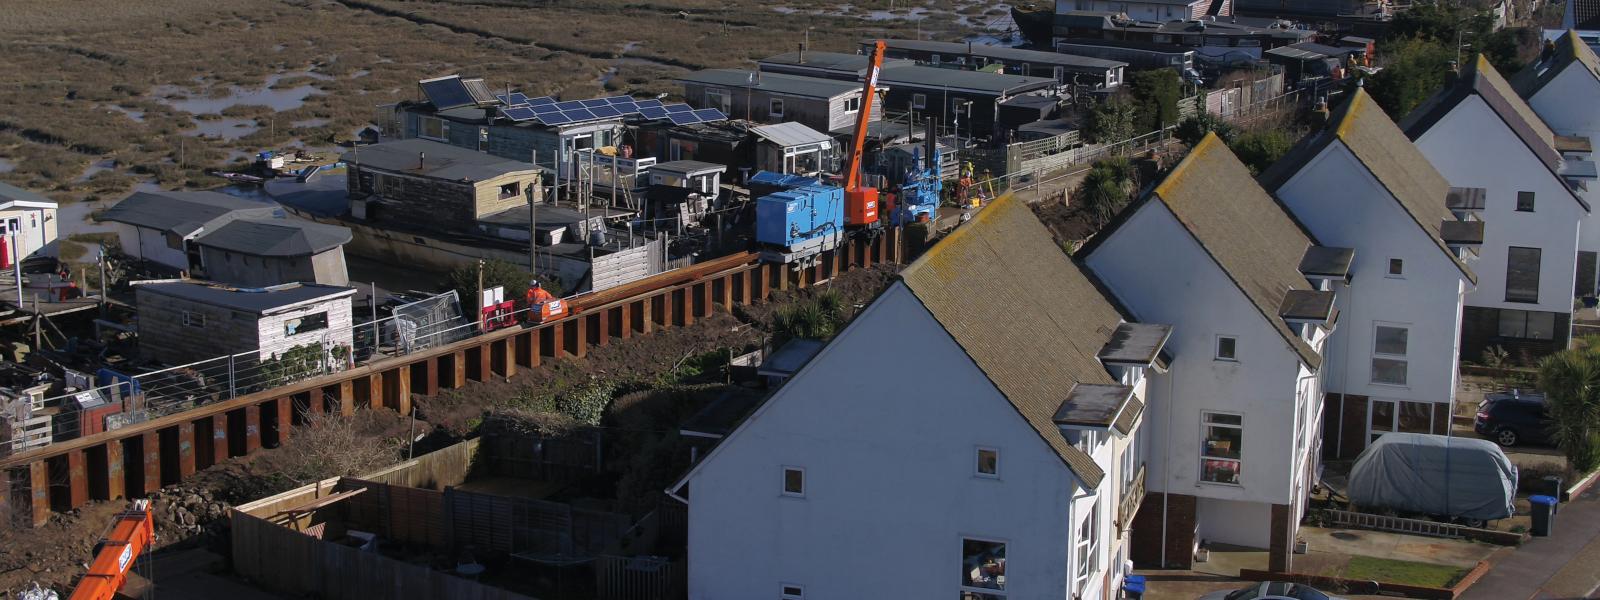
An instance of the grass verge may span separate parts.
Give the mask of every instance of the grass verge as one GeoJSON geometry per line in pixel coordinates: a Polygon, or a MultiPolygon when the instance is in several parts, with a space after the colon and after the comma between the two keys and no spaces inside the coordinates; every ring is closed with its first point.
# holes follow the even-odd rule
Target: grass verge
{"type": "Polygon", "coordinates": [[[1361,556],[1353,556],[1346,567],[1344,577],[1351,579],[1443,588],[1453,585],[1463,577],[1468,569],[1445,565],[1361,556]]]}

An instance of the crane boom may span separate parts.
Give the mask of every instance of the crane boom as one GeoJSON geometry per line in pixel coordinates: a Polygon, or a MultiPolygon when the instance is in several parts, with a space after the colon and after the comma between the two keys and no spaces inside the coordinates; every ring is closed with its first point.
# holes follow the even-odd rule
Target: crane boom
{"type": "Polygon", "coordinates": [[[864,77],[863,92],[844,180],[846,203],[846,224],[852,226],[867,226],[875,224],[878,219],[878,192],[876,188],[861,186],[862,160],[878,78],[884,59],[887,44],[879,39],[874,45],[864,77]]]}
{"type": "Polygon", "coordinates": [[[111,600],[125,582],[127,571],[137,557],[148,550],[154,539],[153,519],[147,500],[137,500],[132,509],[121,514],[107,538],[103,540],[88,570],[71,596],[69,600],[111,600]]]}

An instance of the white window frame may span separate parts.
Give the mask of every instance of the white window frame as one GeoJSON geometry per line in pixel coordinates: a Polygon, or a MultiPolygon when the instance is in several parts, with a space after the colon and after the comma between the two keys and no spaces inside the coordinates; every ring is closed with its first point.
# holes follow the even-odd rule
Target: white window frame
{"type": "Polygon", "coordinates": [[[927,98],[926,94],[920,93],[914,93],[912,96],[912,109],[927,109],[927,98]]]}
{"type": "Polygon", "coordinates": [[[731,108],[731,100],[732,94],[728,89],[722,88],[707,88],[705,91],[706,104],[708,108],[715,108],[721,110],[725,113],[730,112],[731,108]]]}
{"type": "Polygon", "coordinates": [[[806,477],[806,468],[792,465],[783,465],[780,470],[780,490],[782,496],[792,498],[802,498],[806,497],[807,478],[806,477]],[[800,475],[800,488],[798,492],[791,492],[788,488],[788,475],[790,471],[797,471],[800,475]]]}
{"type": "Polygon", "coordinates": [[[780,600],[804,600],[804,586],[792,583],[780,583],[780,600]]]}
{"type": "Polygon", "coordinates": [[[181,319],[184,326],[193,327],[203,328],[206,324],[206,314],[194,311],[182,311],[181,319]]]}
{"type": "Polygon", "coordinates": [[[1000,463],[1001,459],[1000,451],[997,447],[979,446],[975,448],[974,457],[974,475],[981,478],[996,479],[1000,479],[1001,467],[1000,463]],[[984,473],[982,469],[983,459],[984,452],[991,452],[994,456],[994,473],[984,473]]]}
{"type": "Polygon", "coordinates": [[[1200,424],[1200,444],[1198,481],[1203,484],[1235,486],[1242,486],[1242,440],[1244,436],[1243,414],[1224,411],[1202,410],[1200,424]],[[1236,451],[1238,458],[1207,456],[1205,445],[1207,437],[1207,430],[1212,427],[1230,428],[1238,430],[1241,448],[1236,451]],[[1205,463],[1209,460],[1231,462],[1235,464],[1234,475],[1241,482],[1237,483],[1209,480],[1205,478],[1205,463]],[[1208,417],[1213,415],[1236,417],[1240,420],[1238,424],[1212,422],[1208,417]]]}
{"type": "Polygon", "coordinates": [[[786,105],[784,98],[769,98],[769,116],[775,118],[784,118],[786,105]]]}
{"type": "Polygon", "coordinates": [[[1375,321],[1373,325],[1372,350],[1372,360],[1369,371],[1369,382],[1375,385],[1402,387],[1407,387],[1409,380],[1409,362],[1407,356],[1409,349],[1409,324],[1375,321]],[[1385,328],[1404,331],[1406,347],[1403,352],[1398,354],[1382,352],[1378,349],[1379,330],[1385,328]],[[1398,382],[1386,381],[1379,381],[1376,376],[1377,372],[1376,364],[1377,360],[1383,360],[1399,362],[1403,368],[1403,381],[1398,382]]]}
{"type": "Polygon", "coordinates": [[[1100,500],[1095,496],[1090,503],[1089,513],[1080,523],[1076,529],[1077,538],[1074,542],[1074,559],[1075,563],[1074,580],[1074,587],[1080,595],[1084,593],[1088,584],[1093,578],[1099,567],[1098,553],[1099,543],[1099,516],[1100,500]]]}
{"type": "MultiPolygon", "coordinates": [[[[1006,560],[1009,564],[1009,541],[997,538],[961,535],[957,537],[960,545],[958,550],[963,561],[965,560],[965,542],[970,541],[1002,545],[1006,560]]],[[[966,594],[974,594],[980,597],[987,596],[1002,598],[1008,598],[1009,592],[1005,587],[1006,583],[1002,581],[1000,588],[983,588],[958,585],[959,592],[966,594]]],[[[963,563],[962,568],[966,568],[963,563]]]]}
{"type": "Polygon", "coordinates": [[[1214,359],[1219,361],[1238,362],[1237,352],[1238,348],[1238,336],[1230,335],[1218,334],[1215,339],[1214,344],[1214,359]],[[1222,351],[1222,344],[1223,340],[1231,340],[1232,343],[1231,356],[1223,356],[1222,351]]]}
{"type": "Polygon", "coordinates": [[[844,99],[844,112],[847,114],[853,114],[859,112],[861,106],[862,98],[860,97],[849,97],[844,99]]]}
{"type": "Polygon", "coordinates": [[[1386,277],[1390,278],[1403,279],[1405,275],[1404,270],[1404,259],[1391,257],[1388,261],[1386,269],[1386,277]]]}

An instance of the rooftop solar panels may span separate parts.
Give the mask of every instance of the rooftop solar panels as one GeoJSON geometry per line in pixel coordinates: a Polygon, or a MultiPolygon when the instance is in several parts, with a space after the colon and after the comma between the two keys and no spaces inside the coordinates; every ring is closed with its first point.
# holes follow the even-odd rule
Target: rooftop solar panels
{"type": "MultiPolygon", "coordinates": [[[[532,121],[551,126],[613,119],[638,115],[649,120],[669,120],[675,124],[687,124],[727,119],[726,115],[715,109],[696,110],[686,104],[679,103],[667,105],[656,99],[636,100],[628,96],[615,96],[602,98],[567,101],[557,101],[550,97],[531,98],[519,92],[493,96],[505,105],[500,108],[501,116],[515,122],[532,121]]],[[[441,95],[454,89],[449,86],[451,78],[442,78],[437,82],[430,80],[441,95]]],[[[459,99],[471,99],[470,86],[461,86],[465,90],[459,99]]]]}
{"type": "Polygon", "coordinates": [[[694,111],[694,116],[702,122],[726,120],[728,117],[717,109],[712,108],[710,109],[700,109],[694,111]]]}
{"type": "Polygon", "coordinates": [[[435,110],[445,110],[458,107],[474,105],[478,103],[458,75],[418,81],[423,93],[434,106],[435,110]]]}
{"type": "Polygon", "coordinates": [[[674,125],[685,125],[699,122],[699,119],[695,118],[692,112],[676,113],[669,113],[668,117],[674,125]]]}
{"type": "Polygon", "coordinates": [[[643,115],[646,119],[666,119],[669,113],[662,106],[645,106],[641,105],[638,110],[639,114],[643,115]]]}
{"type": "Polygon", "coordinates": [[[518,106],[502,107],[501,112],[505,117],[513,121],[519,122],[532,120],[537,117],[536,113],[529,107],[525,106],[518,106]]]}
{"type": "Polygon", "coordinates": [[[686,104],[672,104],[663,106],[670,113],[679,113],[692,112],[693,108],[686,104]]]}
{"type": "Polygon", "coordinates": [[[564,101],[555,103],[555,106],[559,109],[563,111],[576,110],[584,108],[584,105],[578,101],[564,101]]]}
{"type": "Polygon", "coordinates": [[[610,104],[606,99],[590,99],[578,101],[586,108],[591,108],[607,106],[610,104]]]}
{"type": "Polygon", "coordinates": [[[649,107],[659,108],[663,106],[663,103],[657,99],[647,99],[645,100],[638,100],[634,102],[642,109],[649,107]]]}
{"type": "Polygon", "coordinates": [[[495,102],[495,98],[483,78],[474,78],[472,79],[462,79],[461,83],[475,104],[480,105],[491,105],[495,102]]]}
{"type": "Polygon", "coordinates": [[[598,117],[605,118],[623,116],[623,113],[611,105],[606,105],[604,106],[598,106],[589,108],[588,110],[598,117]]]}
{"type": "Polygon", "coordinates": [[[529,99],[528,103],[534,106],[549,105],[553,105],[557,102],[553,97],[545,96],[529,99]]]}

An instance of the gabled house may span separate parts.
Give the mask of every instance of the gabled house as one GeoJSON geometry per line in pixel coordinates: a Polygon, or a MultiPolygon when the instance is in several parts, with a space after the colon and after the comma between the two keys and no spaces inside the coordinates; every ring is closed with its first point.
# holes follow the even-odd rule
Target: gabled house
{"type": "Polygon", "coordinates": [[[1317,259],[1351,251],[1318,246],[1252,178],[1247,169],[1214,134],[1206,137],[1159,183],[1079,251],[1085,263],[1136,320],[1172,324],[1169,370],[1151,378],[1146,433],[1150,439],[1148,493],[1132,529],[1134,561],[1184,569],[1201,543],[1220,543],[1268,549],[1270,569],[1289,569],[1293,543],[1318,463],[1324,349],[1336,317],[1335,292],[1322,281],[1345,276],[1334,261],[1317,259]],[[1309,274],[1302,264],[1326,265],[1309,274]]]}
{"type": "Polygon", "coordinates": [[[123,254],[180,271],[197,270],[201,265],[201,253],[195,239],[234,220],[248,218],[268,219],[284,217],[282,207],[210,191],[187,192],[159,191],[155,192],[137,192],[117,203],[96,218],[100,221],[113,223],[123,254]]]}
{"type": "MultiPolygon", "coordinates": [[[[763,123],[798,122],[817,130],[826,131],[851,126],[859,114],[862,98],[862,85],[854,82],[805,76],[730,69],[712,69],[689,73],[677,79],[684,85],[684,97],[687,103],[698,109],[715,108],[733,117],[763,123]]],[[[876,99],[870,119],[880,121],[882,113],[882,99],[876,99]]]]}
{"type": "Polygon", "coordinates": [[[290,283],[315,283],[334,286],[346,286],[349,282],[343,247],[353,239],[351,229],[340,226],[286,219],[268,219],[249,218],[234,220],[195,239],[202,260],[198,274],[212,281],[244,287],[266,287],[290,283]]]}
{"type": "Polygon", "coordinates": [[[1482,56],[1468,63],[1455,79],[1400,122],[1400,127],[1452,186],[1484,189],[1481,219],[1494,225],[1486,230],[1475,270],[1479,285],[1465,297],[1461,355],[1476,360],[1490,347],[1504,348],[1514,360],[1527,361],[1568,346],[1580,227],[1590,214],[1590,205],[1579,195],[1576,170],[1586,165],[1592,178],[1593,163],[1569,161],[1557,147],[1559,139],[1482,56]]]}
{"type": "MultiPolygon", "coordinates": [[[[1051,52],[965,42],[946,42],[923,40],[885,39],[887,58],[914,60],[924,65],[973,70],[998,67],[1004,73],[1030,76],[1051,77],[1061,84],[1073,84],[1099,89],[1116,87],[1123,81],[1127,63],[1109,60],[1051,52]]],[[[870,52],[877,40],[862,40],[862,53],[870,52]]]]}
{"type": "Polygon", "coordinates": [[[356,148],[341,158],[347,165],[347,189],[352,205],[352,214],[358,218],[418,230],[470,231],[476,228],[480,219],[528,204],[528,189],[539,186],[541,170],[533,164],[422,139],[401,139],[356,148]]]}
{"type": "MultiPolygon", "coordinates": [[[[1600,138],[1600,61],[1593,49],[1581,39],[1576,31],[1570,30],[1549,44],[1536,61],[1510,79],[1511,84],[1538,116],[1555,132],[1565,160],[1585,160],[1600,138]]],[[[1582,296],[1596,295],[1600,261],[1596,258],[1600,250],[1600,221],[1591,213],[1581,228],[1579,246],[1577,293],[1582,296]]],[[[1597,192],[1585,184],[1584,196],[1586,200],[1595,199],[1597,192]]]]}
{"type": "Polygon", "coordinates": [[[264,288],[244,289],[197,281],[139,283],[134,286],[138,314],[137,327],[141,355],[173,366],[247,352],[239,361],[271,360],[301,346],[318,347],[324,360],[331,361],[353,349],[353,321],[352,298],[356,291],[351,287],[293,283],[264,288]]]}
{"type": "Polygon", "coordinates": [[[0,245],[4,246],[3,254],[8,259],[3,261],[6,265],[26,259],[57,241],[56,203],[41,195],[0,182],[0,245]]]}
{"type": "Polygon", "coordinates": [[[1363,89],[1359,89],[1332,114],[1328,126],[1308,137],[1259,177],[1263,187],[1320,243],[1353,249],[1353,257],[1334,257],[1346,277],[1330,277],[1339,310],[1339,333],[1330,339],[1324,369],[1323,456],[1353,458],[1380,434],[1393,431],[1448,435],[1457,385],[1462,310],[1465,296],[1477,280],[1468,264],[1491,221],[1459,220],[1446,205],[1450,198],[1481,193],[1452,187],[1363,89]]]}
{"type": "Polygon", "coordinates": [[[734,598],[1111,598],[1124,571],[1123,540],[1143,493],[1143,384],[1171,331],[1167,326],[1131,323],[1067,257],[1022,201],[1002,197],[902,272],[896,281],[668,491],[688,503],[689,598],[699,600],[734,598]]]}

